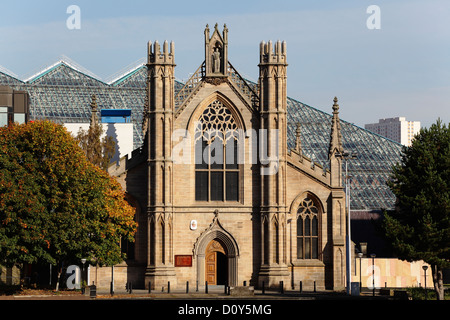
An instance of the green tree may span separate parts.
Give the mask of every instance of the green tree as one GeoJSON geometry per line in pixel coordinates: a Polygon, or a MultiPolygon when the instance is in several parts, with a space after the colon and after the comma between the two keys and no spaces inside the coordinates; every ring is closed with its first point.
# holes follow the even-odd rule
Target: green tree
{"type": "Polygon", "coordinates": [[[134,209],[124,199],[125,195],[117,181],[111,177],[103,170],[88,161],[77,142],[63,126],[47,121],[40,121],[21,125],[15,124],[0,128],[0,261],[9,266],[22,263],[49,263],[55,265],[78,263],[85,257],[92,265],[110,265],[118,263],[126,258],[120,248],[120,239],[133,240],[137,225],[134,220],[134,209]]]}
{"type": "Polygon", "coordinates": [[[98,111],[97,107],[96,96],[92,94],[91,111],[91,119],[89,129],[87,130],[80,129],[76,137],[76,138],[89,161],[106,171],[115,152],[115,142],[111,136],[106,136],[101,138],[104,132],[103,127],[100,122],[97,115],[98,111]]]}
{"type": "Polygon", "coordinates": [[[388,185],[396,196],[397,200],[396,210],[386,213],[383,225],[383,229],[386,237],[399,258],[409,261],[417,261],[422,260],[431,265],[434,286],[438,299],[444,299],[443,274],[443,269],[450,267],[450,150],[450,129],[439,120],[428,129],[422,129],[413,141],[411,147],[403,147],[401,161],[393,170],[392,179],[388,185]]]}

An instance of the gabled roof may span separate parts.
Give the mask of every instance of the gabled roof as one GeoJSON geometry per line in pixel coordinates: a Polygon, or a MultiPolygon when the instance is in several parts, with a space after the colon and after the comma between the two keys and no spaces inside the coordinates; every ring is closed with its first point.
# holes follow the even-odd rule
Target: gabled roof
{"type": "Polygon", "coordinates": [[[139,74],[139,76],[145,76],[146,78],[145,65],[146,67],[146,62],[145,58],[142,58],[118,72],[107,79],[106,82],[110,85],[114,86],[118,86],[129,78],[134,76],[132,75],[136,74],[139,74]]]}
{"type": "Polygon", "coordinates": [[[2,66],[0,66],[0,83],[4,85],[15,84],[20,84],[24,82],[20,80],[17,75],[16,76],[13,72],[2,66]]]}
{"type": "Polygon", "coordinates": [[[79,71],[66,63],[66,62],[61,61],[42,72],[27,80],[26,82],[30,84],[51,85],[78,86],[105,86],[106,84],[100,80],[89,75],[79,71]]]}
{"type": "Polygon", "coordinates": [[[39,71],[30,76],[26,77],[25,82],[29,83],[33,83],[37,81],[43,77],[51,79],[58,73],[54,71],[66,68],[73,71],[78,74],[81,78],[85,77],[89,79],[94,80],[100,83],[104,83],[101,79],[90,71],[83,67],[78,64],[69,58],[65,56],[61,56],[57,61],[43,68],[39,71]]]}

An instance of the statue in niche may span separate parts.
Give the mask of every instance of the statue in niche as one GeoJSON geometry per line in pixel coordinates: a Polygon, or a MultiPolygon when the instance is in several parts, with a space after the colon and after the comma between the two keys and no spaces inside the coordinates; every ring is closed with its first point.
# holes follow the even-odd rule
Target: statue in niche
{"type": "Polygon", "coordinates": [[[217,46],[214,50],[213,55],[213,72],[216,73],[220,73],[220,50],[217,46]]]}

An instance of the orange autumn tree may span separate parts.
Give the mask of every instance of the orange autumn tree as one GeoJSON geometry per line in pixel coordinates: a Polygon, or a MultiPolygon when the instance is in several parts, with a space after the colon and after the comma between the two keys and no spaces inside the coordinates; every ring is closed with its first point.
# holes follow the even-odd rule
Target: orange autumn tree
{"type": "Polygon", "coordinates": [[[11,265],[23,263],[78,264],[82,258],[95,265],[110,265],[118,263],[126,258],[120,248],[120,239],[133,241],[137,226],[134,220],[134,208],[127,203],[120,185],[103,170],[89,162],[77,142],[63,126],[47,121],[38,121],[33,123],[0,127],[0,260],[2,264],[11,265]]]}

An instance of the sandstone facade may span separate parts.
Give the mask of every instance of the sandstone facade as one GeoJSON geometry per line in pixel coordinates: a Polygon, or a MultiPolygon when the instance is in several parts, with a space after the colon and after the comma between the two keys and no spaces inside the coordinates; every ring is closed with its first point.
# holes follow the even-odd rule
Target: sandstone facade
{"type": "MultiPolygon", "coordinates": [[[[117,267],[116,285],[124,286],[127,281],[133,281],[135,287],[162,288],[169,280],[172,287],[184,287],[186,283],[240,285],[244,283],[257,287],[278,286],[281,280],[287,286],[298,288],[300,280],[305,290],[309,288],[341,290],[345,287],[345,240],[346,230],[345,197],[342,186],[341,159],[335,155],[342,153],[337,98],[334,103],[329,153],[330,165],[328,170],[316,165],[302,153],[299,133],[296,137],[296,147],[292,151],[287,149],[287,48],[285,42],[261,42],[260,47],[259,80],[256,86],[247,83],[228,61],[228,30],[225,25],[221,33],[217,26],[210,32],[208,25],[205,31],[205,61],[176,96],[174,88],[175,57],[174,44],[148,43],[148,97],[144,115],[145,143],[142,148],[134,151],[131,158],[126,157],[109,169],[127,192],[130,201],[136,208],[136,219],[139,225],[135,243],[130,247],[133,252],[129,259],[117,267]],[[210,163],[203,167],[195,162],[209,145],[209,152],[220,137],[227,156],[232,154],[239,162],[215,167],[210,163]],[[224,136],[206,139],[206,128],[224,132],[224,136]],[[234,154],[225,147],[227,143],[236,145],[234,154]],[[206,142],[196,151],[199,139],[206,142]],[[232,137],[227,140],[226,133],[232,130],[232,137]]],[[[98,285],[104,282],[109,286],[110,273],[96,270],[98,285]]]]}

